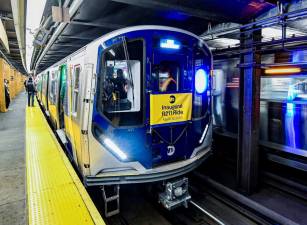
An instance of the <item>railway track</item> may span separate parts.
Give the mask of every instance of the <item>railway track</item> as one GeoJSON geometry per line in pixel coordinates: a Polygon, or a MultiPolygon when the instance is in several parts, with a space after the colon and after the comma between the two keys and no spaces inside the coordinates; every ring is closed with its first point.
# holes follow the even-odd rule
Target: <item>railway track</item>
{"type": "MultiPolygon", "coordinates": [[[[233,201],[207,185],[201,187],[199,184],[204,184],[203,182],[199,182],[199,177],[198,180],[198,186],[194,184],[192,178],[191,192],[192,198],[187,209],[182,207],[169,211],[165,209],[152,198],[143,193],[140,195],[141,191],[134,191],[136,195],[126,193],[127,199],[123,200],[122,209],[122,213],[118,216],[106,219],[108,225],[147,225],[149,224],[170,225],[174,224],[179,225],[204,225],[211,224],[218,225],[233,224],[237,225],[256,224],[276,224],[275,221],[271,220],[260,214],[251,210],[247,209],[245,205],[233,201]],[[134,202],[132,209],[131,202],[134,202]],[[130,208],[126,205],[130,203],[130,208]]],[[[291,221],[289,221],[284,218],[287,224],[294,225],[291,221]]]]}
{"type": "Polygon", "coordinates": [[[263,175],[264,179],[263,180],[264,184],[272,187],[281,191],[289,194],[293,196],[302,200],[303,201],[307,202],[307,186],[297,182],[269,172],[264,172],[263,175]]]}
{"type": "MultiPolygon", "coordinates": [[[[216,182],[205,176],[198,173],[194,173],[195,177],[202,180],[203,188],[196,190],[200,193],[206,192],[223,202],[231,208],[233,209],[250,220],[249,225],[251,221],[251,223],[256,224],[287,224],[296,225],[299,224],[270,209],[261,204],[230,189],[216,182]]],[[[237,223],[233,223],[230,221],[226,221],[227,224],[239,224],[237,223]]],[[[224,217],[221,215],[221,219],[224,217]]]]}

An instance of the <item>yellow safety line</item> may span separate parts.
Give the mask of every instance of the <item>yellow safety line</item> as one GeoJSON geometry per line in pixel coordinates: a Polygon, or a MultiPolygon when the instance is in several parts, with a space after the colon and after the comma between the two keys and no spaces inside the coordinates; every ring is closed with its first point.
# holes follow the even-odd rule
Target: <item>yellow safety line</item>
{"type": "Polygon", "coordinates": [[[39,107],[26,107],[26,160],[27,192],[28,218],[29,225],[35,224],[36,225],[55,225],[59,224],[68,225],[80,225],[87,224],[106,225],[98,211],[62,149],[44,117],[39,107]]]}

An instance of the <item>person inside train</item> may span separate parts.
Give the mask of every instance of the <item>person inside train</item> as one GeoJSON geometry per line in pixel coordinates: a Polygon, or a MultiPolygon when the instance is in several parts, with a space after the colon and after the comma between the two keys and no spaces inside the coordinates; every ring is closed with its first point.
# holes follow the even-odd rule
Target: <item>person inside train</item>
{"type": "Polygon", "coordinates": [[[4,85],[5,93],[5,97],[6,109],[8,109],[10,104],[10,99],[9,84],[8,86],[9,82],[7,79],[4,79],[4,85]]]}
{"type": "Polygon", "coordinates": [[[113,79],[111,80],[114,86],[113,97],[116,100],[120,100],[127,99],[128,85],[128,83],[124,76],[123,70],[121,69],[117,69],[117,70],[113,75],[113,79]]]}
{"type": "Polygon", "coordinates": [[[163,92],[176,91],[177,87],[177,85],[176,81],[173,77],[171,72],[170,69],[166,69],[165,71],[161,71],[163,72],[159,74],[161,75],[164,74],[164,78],[160,79],[160,91],[163,92]]]}
{"type": "Polygon", "coordinates": [[[31,105],[33,108],[34,104],[34,98],[36,91],[36,89],[34,81],[32,77],[31,75],[27,81],[26,85],[26,89],[28,94],[28,104],[29,108],[31,105]]]}
{"type": "Polygon", "coordinates": [[[130,110],[132,105],[130,101],[128,99],[128,82],[124,75],[123,69],[118,68],[115,72],[113,67],[113,73],[111,77],[107,80],[105,89],[106,93],[106,99],[108,103],[107,111],[113,111],[111,112],[126,110],[130,110]]]}

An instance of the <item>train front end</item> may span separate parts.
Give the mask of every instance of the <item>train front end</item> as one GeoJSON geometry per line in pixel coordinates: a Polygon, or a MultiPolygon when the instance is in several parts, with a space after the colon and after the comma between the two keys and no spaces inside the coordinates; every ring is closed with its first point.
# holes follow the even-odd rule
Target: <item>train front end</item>
{"type": "Polygon", "coordinates": [[[183,30],[165,27],[144,26],[111,33],[100,46],[98,51],[96,92],[93,106],[91,139],[89,143],[90,161],[90,173],[85,179],[87,185],[100,185],[154,182],[178,177],[194,169],[210,154],[212,130],[211,111],[211,85],[212,57],[207,45],[196,36],[183,30]]]}

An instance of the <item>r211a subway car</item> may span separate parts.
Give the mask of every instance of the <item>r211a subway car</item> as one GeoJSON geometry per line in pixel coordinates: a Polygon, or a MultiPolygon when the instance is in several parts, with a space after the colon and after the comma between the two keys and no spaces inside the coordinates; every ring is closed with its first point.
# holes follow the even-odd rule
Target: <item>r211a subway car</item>
{"type": "Polygon", "coordinates": [[[157,26],[137,26],[118,30],[105,35],[72,54],[39,74],[38,91],[39,100],[67,148],[67,152],[77,166],[83,177],[85,186],[99,186],[162,181],[169,181],[168,185],[177,193],[170,198],[173,193],[165,192],[160,195],[160,201],[168,208],[173,207],[172,198],[179,202],[186,202],[189,197],[187,190],[187,179],[179,177],[199,166],[210,153],[212,131],[211,108],[211,84],[212,56],[206,44],[195,35],[183,30],[169,27],[157,26]],[[180,178],[174,181],[175,176],[180,178]]]}

